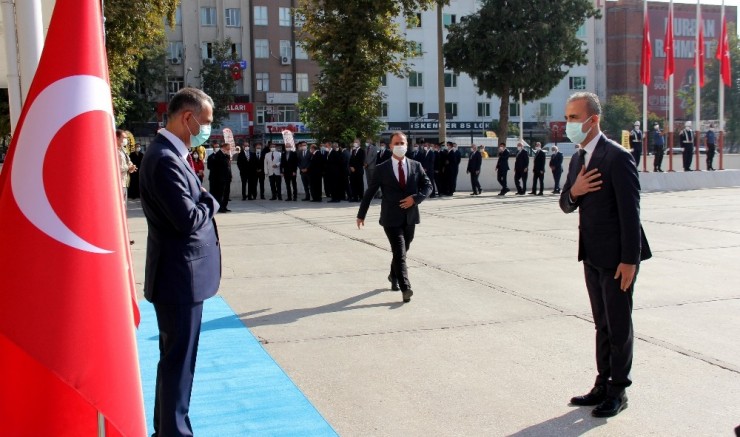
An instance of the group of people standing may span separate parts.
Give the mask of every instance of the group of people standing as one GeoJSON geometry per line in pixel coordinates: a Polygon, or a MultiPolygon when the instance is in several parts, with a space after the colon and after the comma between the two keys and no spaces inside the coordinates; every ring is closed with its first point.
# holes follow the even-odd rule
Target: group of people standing
{"type": "MultiPolygon", "coordinates": [[[[695,133],[692,128],[692,121],[686,121],[683,128],[679,133],[678,147],[681,149],[683,170],[690,172],[695,152],[695,133]]],[[[652,137],[652,144],[654,157],[653,164],[653,172],[663,172],[662,163],[666,147],[664,135],[660,128],[659,124],[655,123],[653,127],[652,137]]],[[[641,124],[636,120],[630,133],[630,144],[634,160],[639,172],[640,164],[640,160],[643,153],[643,133],[640,128],[641,124]]],[[[710,171],[714,171],[713,160],[716,153],[716,135],[713,122],[705,134],[706,156],[706,170],[710,171]]]]}
{"type": "MultiPolygon", "coordinates": [[[[529,171],[530,155],[521,142],[517,146],[517,151],[514,164],[514,179],[517,192],[516,195],[525,195],[529,171]]],[[[540,142],[536,142],[533,159],[534,163],[532,170],[533,179],[530,194],[543,196],[544,186],[545,165],[547,158],[540,142]],[[539,183],[539,190],[536,189],[539,183]]],[[[497,180],[501,186],[501,191],[497,194],[502,197],[511,190],[508,188],[507,175],[510,168],[508,161],[511,154],[506,147],[506,143],[499,143],[498,154],[498,159],[496,167],[497,180]]],[[[554,188],[552,192],[554,195],[560,193],[560,181],[563,171],[562,165],[563,161],[563,155],[556,146],[553,145],[549,163],[549,166],[554,178],[554,188]]]]}

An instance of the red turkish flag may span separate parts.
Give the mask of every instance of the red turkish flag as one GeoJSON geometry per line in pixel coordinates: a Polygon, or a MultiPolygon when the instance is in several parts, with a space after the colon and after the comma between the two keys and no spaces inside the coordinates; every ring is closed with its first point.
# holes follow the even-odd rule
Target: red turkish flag
{"type": "Polygon", "coordinates": [[[717,49],[716,57],[720,62],[720,71],[722,80],[725,86],[731,86],[731,73],[730,58],[729,45],[726,16],[723,15],[722,29],[717,49]]]}
{"type": "Polygon", "coordinates": [[[698,77],[698,81],[699,87],[703,87],[705,83],[704,64],[705,51],[705,47],[703,31],[703,20],[699,19],[698,36],[698,46],[696,49],[698,52],[697,60],[698,58],[698,65],[696,65],[698,77]]]}
{"type": "Polygon", "coordinates": [[[97,436],[98,412],[104,416],[107,436],[145,436],[146,431],[135,335],[138,317],[115,139],[111,97],[103,35],[100,0],[57,0],[40,62],[21,113],[0,180],[0,302],[0,434],[12,436],[97,436]]]}
{"type": "Polygon", "coordinates": [[[664,66],[664,78],[666,82],[675,71],[674,54],[674,44],[673,21],[673,14],[672,3],[669,7],[669,11],[666,29],[664,50],[666,55],[664,66]]]}
{"type": "Polygon", "coordinates": [[[650,39],[649,23],[648,18],[647,9],[644,13],[643,38],[642,53],[640,75],[642,85],[649,85],[651,81],[651,65],[652,51],[650,39]]]}

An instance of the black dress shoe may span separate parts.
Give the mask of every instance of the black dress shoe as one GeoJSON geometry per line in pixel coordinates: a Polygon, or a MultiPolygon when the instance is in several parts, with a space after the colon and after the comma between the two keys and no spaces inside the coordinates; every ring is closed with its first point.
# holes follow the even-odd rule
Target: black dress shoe
{"type": "Polygon", "coordinates": [[[570,403],[577,406],[595,406],[601,404],[606,398],[606,387],[602,386],[595,386],[588,394],[571,398],[570,403]]]}
{"type": "Polygon", "coordinates": [[[592,414],[593,417],[612,417],[617,415],[618,413],[627,408],[628,404],[627,396],[623,394],[623,395],[616,397],[609,396],[601,403],[593,409],[592,414]]]}
{"type": "Polygon", "coordinates": [[[411,298],[412,294],[413,296],[413,292],[411,289],[407,289],[407,290],[402,291],[402,294],[403,302],[406,303],[410,302],[411,298]]]}
{"type": "Polygon", "coordinates": [[[396,281],[395,282],[390,274],[389,273],[388,279],[390,283],[391,281],[391,287],[392,291],[399,291],[400,289],[396,281]]]}

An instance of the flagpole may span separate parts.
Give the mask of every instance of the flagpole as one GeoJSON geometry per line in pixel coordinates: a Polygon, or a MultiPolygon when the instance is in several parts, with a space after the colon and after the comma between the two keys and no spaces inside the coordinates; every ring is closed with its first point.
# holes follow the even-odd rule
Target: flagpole
{"type": "MultiPolygon", "coordinates": [[[[668,99],[669,109],[668,141],[669,151],[669,167],[668,172],[673,172],[673,163],[674,127],[674,76],[672,71],[669,77],[669,89],[668,91],[669,95],[668,99]]],[[[672,31],[673,23],[673,0],[670,0],[669,7],[669,24],[672,31]]],[[[673,34],[671,30],[670,40],[671,38],[671,45],[673,45],[673,34]]],[[[669,55],[673,57],[673,52],[669,55]]]]}
{"type": "Polygon", "coordinates": [[[524,131],[523,126],[523,94],[521,91],[519,94],[519,120],[520,139],[523,143],[523,135],[524,131]]]}
{"type": "MultiPolygon", "coordinates": [[[[649,132],[647,111],[648,97],[648,85],[643,82],[643,108],[642,139],[643,147],[642,145],[641,155],[643,167],[643,172],[647,172],[647,166],[646,162],[648,153],[647,149],[648,145],[647,136],[646,132],[649,132]]],[[[647,23],[648,9],[647,0],[644,0],[644,27],[647,23]]],[[[644,40],[642,45],[647,44],[644,40]]],[[[650,40],[646,42],[649,44],[650,40]]],[[[647,36],[649,39],[649,34],[647,36]]]]}
{"type": "Polygon", "coordinates": [[[700,158],[699,149],[701,142],[701,128],[700,124],[701,116],[701,88],[700,77],[704,73],[700,71],[701,67],[701,57],[703,50],[700,46],[700,35],[702,31],[701,18],[700,0],[697,0],[695,35],[695,64],[696,68],[695,73],[695,112],[694,116],[695,124],[694,146],[695,150],[695,170],[700,172],[700,166],[699,162],[700,158]]]}
{"type": "Polygon", "coordinates": [[[4,27],[5,51],[6,57],[10,122],[10,133],[13,134],[22,110],[22,99],[21,84],[17,54],[17,39],[15,23],[15,6],[13,2],[2,1],[0,5],[2,8],[2,16],[4,27]]]}
{"type": "MultiPolygon", "coordinates": [[[[724,99],[725,87],[722,76],[722,66],[720,62],[718,86],[719,86],[719,100],[718,104],[719,120],[719,170],[723,170],[723,156],[724,134],[724,99]]],[[[723,30],[721,38],[725,38],[726,34],[724,33],[725,25],[725,5],[723,0],[721,10],[721,19],[723,30]]],[[[720,41],[720,45],[724,45],[724,41],[720,41]]]]}
{"type": "Polygon", "coordinates": [[[105,427],[105,418],[103,414],[99,411],[97,413],[97,420],[98,428],[97,437],[104,437],[106,436],[105,427]]]}

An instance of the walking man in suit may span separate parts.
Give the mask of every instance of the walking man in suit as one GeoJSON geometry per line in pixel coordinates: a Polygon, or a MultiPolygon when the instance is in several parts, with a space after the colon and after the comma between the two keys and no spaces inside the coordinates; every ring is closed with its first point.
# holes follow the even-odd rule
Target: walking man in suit
{"type": "Polygon", "coordinates": [[[275,150],[275,145],[269,142],[269,152],[265,154],[264,163],[264,172],[268,177],[272,196],[270,200],[282,199],[281,166],[281,153],[275,150]]]}
{"type": "Polygon", "coordinates": [[[221,206],[218,212],[223,213],[232,212],[227,207],[229,202],[230,192],[230,185],[232,180],[231,157],[231,143],[222,143],[219,151],[212,155],[211,170],[209,174],[210,193],[214,196],[221,206]]]}
{"type": "Polygon", "coordinates": [[[514,178],[517,191],[516,195],[525,195],[528,176],[529,157],[527,151],[523,149],[523,145],[520,141],[517,145],[517,154],[515,158],[515,174],[514,178]]]}
{"type": "Polygon", "coordinates": [[[473,191],[470,195],[478,195],[482,193],[481,186],[479,182],[479,176],[482,164],[482,158],[481,154],[477,150],[477,146],[473,144],[471,147],[471,154],[468,161],[467,169],[467,173],[470,174],[471,186],[473,191]]]}
{"type": "Polygon", "coordinates": [[[506,143],[499,143],[498,154],[498,158],[496,166],[497,176],[497,181],[502,186],[501,190],[497,196],[503,196],[510,191],[507,186],[507,174],[510,168],[508,163],[508,159],[510,154],[506,147],[506,143]]]}
{"type": "Polygon", "coordinates": [[[285,181],[287,198],[286,201],[297,201],[297,184],[298,162],[298,156],[294,148],[286,146],[285,152],[280,162],[280,169],[283,175],[285,181]]]}
{"type": "Polygon", "coordinates": [[[531,192],[528,194],[538,195],[542,196],[543,194],[545,166],[546,157],[540,142],[535,142],[535,151],[533,170],[533,183],[531,192]],[[539,182],[539,192],[537,192],[536,187],[538,180],[539,182]]]}
{"type": "Polygon", "coordinates": [[[560,181],[563,170],[562,166],[563,160],[563,154],[559,150],[557,146],[552,146],[552,152],[549,165],[553,175],[554,183],[554,188],[552,192],[554,194],[559,194],[561,190],[560,189],[560,181]]]}
{"type": "Polygon", "coordinates": [[[376,167],[376,172],[363,197],[357,216],[357,228],[362,228],[369,207],[374,195],[380,188],[383,192],[379,224],[383,227],[392,249],[393,257],[389,279],[392,283],[397,282],[401,289],[403,302],[409,302],[413,293],[409,280],[406,262],[406,254],[414,237],[415,225],[420,222],[418,206],[431,192],[431,184],[420,163],[406,158],[407,146],[406,136],[401,132],[394,132],[390,140],[393,158],[376,167]]]}
{"type": "Polygon", "coordinates": [[[596,406],[591,413],[596,417],[612,417],[627,407],[626,389],[632,382],[630,375],[633,358],[633,330],[631,317],[634,286],[640,262],[652,256],[640,222],[640,191],[639,178],[633,156],[618,144],[606,138],[600,131],[601,106],[595,93],[580,92],[571,95],[566,104],[567,136],[581,147],[571,160],[568,174],[559,201],[561,209],[567,214],[579,210],[579,261],[583,261],[585,276],[596,332],[596,353],[597,375],[593,389],[587,395],[572,397],[571,404],[582,406],[596,406]]]}
{"type": "Polygon", "coordinates": [[[153,423],[155,436],[193,436],[189,414],[190,400],[200,332],[203,301],[215,295],[219,287],[221,267],[221,255],[214,217],[219,204],[203,187],[187,160],[189,147],[201,145],[209,137],[213,118],[213,103],[211,98],[201,91],[193,88],[184,88],[174,95],[169,104],[167,126],[159,132],[143,157],[140,172],[141,203],[148,225],[148,237],[144,289],[146,299],[154,304],[159,331],[160,358],[157,369],[153,423]]]}
{"type": "Polygon", "coordinates": [[[304,196],[303,201],[310,201],[311,196],[310,183],[310,178],[308,173],[308,169],[310,164],[311,158],[311,153],[307,149],[307,144],[304,140],[298,143],[299,152],[298,153],[298,166],[304,191],[304,196]]]}

